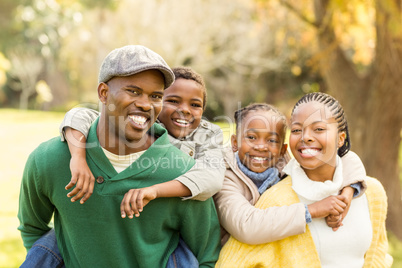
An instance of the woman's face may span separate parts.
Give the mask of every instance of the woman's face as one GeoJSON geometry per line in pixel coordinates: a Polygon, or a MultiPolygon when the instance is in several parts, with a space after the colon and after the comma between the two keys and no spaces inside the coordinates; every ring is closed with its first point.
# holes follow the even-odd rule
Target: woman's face
{"type": "Polygon", "coordinates": [[[232,135],[232,147],[233,151],[237,151],[241,162],[250,170],[254,172],[260,173],[275,165],[280,157],[285,153],[287,146],[283,144],[285,135],[284,130],[284,123],[274,111],[254,111],[245,116],[237,130],[237,135],[232,135]]]}
{"type": "MultiPolygon", "coordinates": [[[[333,174],[336,166],[336,157],[338,148],[343,145],[346,136],[344,132],[338,132],[338,124],[329,108],[317,101],[313,101],[300,104],[294,111],[291,120],[291,131],[289,139],[289,145],[293,155],[307,174],[313,172],[318,172],[321,174],[333,174]]],[[[332,179],[332,177],[322,179],[332,179]]]]}

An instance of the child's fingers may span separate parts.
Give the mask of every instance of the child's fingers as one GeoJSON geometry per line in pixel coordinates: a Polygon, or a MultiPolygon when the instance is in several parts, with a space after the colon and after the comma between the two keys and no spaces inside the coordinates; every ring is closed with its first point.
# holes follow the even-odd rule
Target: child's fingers
{"type": "Polygon", "coordinates": [[[347,204],[342,201],[338,199],[337,198],[335,204],[334,202],[334,207],[340,214],[343,213],[343,212],[347,206],[347,204]]]}
{"type": "Polygon", "coordinates": [[[127,192],[124,196],[120,205],[121,217],[124,218],[127,216],[125,210],[125,204],[128,193],[127,192]]]}
{"type": "MultiPolygon", "coordinates": [[[[128,191],[124,196],[120,206],[121,214],[122,218],[124,218],[128,215],[130,218],[131,208],[129,204],[129,202],[131,195],[130,191],[129,193],[128,191]]],[[[132,219],[132,214],[131,217],[132,219]]]]}
{"type": "Polygon", "coordinates": [[[67,190],[71,188],[75,185],[77,181],[77,177],[76,176],[72,176],[71,180],[70,181],[65,187],[66,191],[67,190]]]}
{"type": "Polygon", "coordinates": [[[78,180],[74,189],[66,196],[71,197],[72,197],[71,201],[74,202],[78,199],[77,194],[81,193],[80,192],[83,188],[83,180],[79,179],[78,180]]]}
{"type": "Polygon", "coordinates": [[[133,189],[129,191],[133,193],[132,194],[130,201],[131,208],[134,213],[135,216],[138,217],[140,216],[138,209],[137,203],[138,199],[139,192],[138,189],[133,189]]]}
{"type": "Polygon", "coordinates": [[[346,199],[343,200],[338,198],[337,203],[339,205],[344,209],[348,206],[348,203],[346,203],[346,199]]]}
{"type": "Polygon", "coordinates": [[[82,178],[79,180],[82,181],[82,186],[81,190],[71,199],[75,201],[80,199],[86,194],[88,187],[89,184],[88,180],[86,180],[82,178]]]}
{"type": "Polygon", "coordinates": [[[136,215],[137,218],[139,216],[139,212],[142,212],[143,208],[143,203],[144,195],[143,191],[139,190],[139,192],[136,200],[137,206],[136,208],[138,209],[138,216],[136,215]]]}
{"type": "MultiPolygon", "coordinates": [[[[80,181],[84,181],[82,183],[82,188],[80,192],[73,198],[76,200],[78,200],[82,198],[86,195],[89,190],[89,186],[91,181],[91,178],[89,174],[81,176],[80,181]]],[[[81,204],[84,204],[82,203],[84,202],[80,201],[81,204]]]]}
{"type": "Polygon", "coordinates": [[[95,178],[91,175],[87,188],[86,192],[82,199],[80,201],[81,204],[84,204],[89,198],[92,194],[93,193],[95,178]]]}
{"type": "Polygon", "coordinates": [[[332,214],[336,216],[339,216],[342,212],[343,214],[344,209],[341,205],[337,204],[335,204],[332,209],[331,215],[332,214]]]}
{"type": "Polygon", "coordinates": [[[125,215],[127,215],[130,219],[133,218],[133,212],[130,205],[133,193],[130,189],[130,191],[126,193],[121,204],[121,210],[122,216],[125,215]]]}

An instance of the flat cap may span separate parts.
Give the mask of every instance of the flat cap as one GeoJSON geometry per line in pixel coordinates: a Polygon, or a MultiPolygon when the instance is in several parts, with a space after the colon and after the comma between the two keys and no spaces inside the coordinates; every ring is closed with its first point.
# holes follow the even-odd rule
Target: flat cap
{"type": "Polygon", "coordinates": [[[161,56],[153,51],[141,45],[130,45],[115,49],[108,54],[104,60],[100,68],[98,80],[99,83],[103,82],[107,82],[114,77],[128,76],[148,70],[155,69],[161,71],[164,77],[165,89],[173,83],[175,78],[173,72],[161,56]]]}

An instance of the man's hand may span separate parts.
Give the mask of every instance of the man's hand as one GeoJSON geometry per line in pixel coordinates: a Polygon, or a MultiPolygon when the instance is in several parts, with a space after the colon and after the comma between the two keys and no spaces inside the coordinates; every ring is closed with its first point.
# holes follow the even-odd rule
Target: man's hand
{"type": "Polygon", "coordinates": [[[70,182],[65,187],[66,191],[70,189],[75,185],[75,187],[72,191],[67,194],[68,197],[72,197],[70,201],[74,202],[80,199],[80,203],[83,204],[87,201],[92,194],[94,187],[95,179],[87,164],[86,159],[81,157],[75,157],[73,156],[70,161],[70,168],[72,176],[70,182]]]}
{"type": "Polygon", "coordinates": [[[345,201],[345,197],[341,195],[337,195],[339,196],[330,196],[320,201],[318,201],[312,204],[308,205],[308,209],[313,219],[314,218],[323,218],[328,216],[329,215],[333,215],[338,216],[343,213],[346,206],[345,201]]]}
{"type": "Polygon", "coordinates": [[[344,210],[341,214],[342,215],[330,215],[326,217],[326,221],[327,225],[333,229],[333,231],[337,231],[343,224],[342,223],[343,220],[346,216],[350,207],[351,202],[353,198],[354,190],[355,192],[354,188],[348,186],[344,188],[339,196],[343,196],[344,198],[344,202],[346,206],[344,210]]]}
{"type": "Polygon", "coordinates": [[[140,216],[140,212],[142,212],[144,207],[152,200],[158,197],[158,192],[157,187],[153,186],[137,189],[131,189],[125,194],[120,206],[121,214],[121,218],[125,218],[127,214],[129,218],[132,219],[134,214],[137,218],[140,216]]]}

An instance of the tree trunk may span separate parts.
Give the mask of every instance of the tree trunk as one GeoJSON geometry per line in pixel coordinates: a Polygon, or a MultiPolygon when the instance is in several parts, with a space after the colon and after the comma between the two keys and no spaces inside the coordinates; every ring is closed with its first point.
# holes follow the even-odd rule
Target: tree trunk
{"type": "Polygon", "coordinates": [[[399,179],[399,167],[398,158],[401,139],[402,117],[402,109],[396,106],[402,102],[402,40],[400,31],[396,31],[389,26],[394,26],[392,22],[401,23],[396,19],[392,17],[401,13],[396,4],[397,0],[376,0],[376,12],[377,18],[376,22],[377,36],[376,57],[368,74],[364,76],[357,73],[352,62],[348,60],[338,44],[330,18],[331,14],[328,5],[328,0],[314,0],[315,15],[318,27],[318,40],[321,52],[320,67],[324,78],[332,94],[340,101],[346,113],[351,134],[352,150],[359,154],[366,168],[368,175],[378,178],[382,183],[388,195],[388,212],[387,227],[402,240],[402,229],[400,224],[402,217],[401,187],[399,179]]]}

